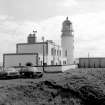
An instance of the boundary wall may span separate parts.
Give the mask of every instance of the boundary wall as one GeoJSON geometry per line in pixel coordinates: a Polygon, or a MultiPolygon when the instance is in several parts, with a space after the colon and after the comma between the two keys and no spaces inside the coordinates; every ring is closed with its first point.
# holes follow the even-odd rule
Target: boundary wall
{"type": "MultiPolygon", "coordinates": [[[[73,69],[77,68],[77,65],[63,65],[65,66],[59,65],[48,65],[50,66],[45,66],[44,69],[46,72],[64,72],[64,71],[73,69]]],[[[36,66],[36,68],[42,70],[43,72],[43,67],[41,66],[36,66]]]]}

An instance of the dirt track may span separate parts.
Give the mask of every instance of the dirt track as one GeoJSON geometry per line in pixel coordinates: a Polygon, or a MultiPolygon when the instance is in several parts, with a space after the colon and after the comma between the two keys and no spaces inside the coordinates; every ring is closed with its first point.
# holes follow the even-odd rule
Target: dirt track
{"type": "Polygon", "coordinates": [[[37,79],[20,79],[4,80],[0,80],[0,105],[105,105],[105,78],[104,76],[105,72],[104,70],[98,71],[99,70],[93,71],[84,72],[80,70],[72,70],[66,73],[44,74],[43,78],[37,79]]]}

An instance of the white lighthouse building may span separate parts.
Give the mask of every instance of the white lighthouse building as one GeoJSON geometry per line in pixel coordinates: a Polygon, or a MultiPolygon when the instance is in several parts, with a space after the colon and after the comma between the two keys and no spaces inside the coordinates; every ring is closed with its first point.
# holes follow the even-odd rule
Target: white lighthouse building
{"type": "Polygon", "coordinates": [[[65,21],[63,23],[62,29],[61,42],[61,46],[56,44],[51,40],[44,41],[40,42],[37,41],[36,32],[37,31],[33,31],[33,33],[28,35],[26,43],[20,43],[16,44],[16,53],[3,54],[3,66],[5,67],[22,66],[43,66],[43,64],[50,65],[66,65],[73,64],[73,61],[74,57],[73,55],[74,51],[74,38],[73,34],[72,23],[68,20],[68,16],[65,21]]]}
{"type": "Polygon", "coordinates": [[[67,63],[69,64],[73,64],[74,58],[74,39],[73,32],[72,23],[68,20],[68,16],[64,22],[63,21],[62,27],[62,31],[61,40],[61,44],[63,56],[64,57],[68,58],[67,59],[67,63]]]}

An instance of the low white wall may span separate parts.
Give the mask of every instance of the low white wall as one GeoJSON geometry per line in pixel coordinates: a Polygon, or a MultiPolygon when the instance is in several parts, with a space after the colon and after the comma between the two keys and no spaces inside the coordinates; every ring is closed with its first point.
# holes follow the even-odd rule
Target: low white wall
{"type": "Polygon", "coordinates": [[[62,72],[64,72],[64,71],[73,69],[77,68],[77,65],[65,65],[67,66],[62,66],[62,72]]]}
{"type": "MultiPolygon", "coordinates": [[[[75,65],[67,65],[63,66],[50,66],[44,67],[44,70],[47,72],[63,72],[67,70],[75,69],[77,66],[75,65]]],[[[38,67],[36,68],[43,71],[43,67],[38,67]]]]}
{"type": "MultiPolygon", "coordinates": [[[[48,67],[44,67],[44,70],[47,72],[61,72],[62,70],[62,66],[46,66],[48,67]]],[[[43,71],[43,67],[38,67],[36,68],[43,71]]]]}

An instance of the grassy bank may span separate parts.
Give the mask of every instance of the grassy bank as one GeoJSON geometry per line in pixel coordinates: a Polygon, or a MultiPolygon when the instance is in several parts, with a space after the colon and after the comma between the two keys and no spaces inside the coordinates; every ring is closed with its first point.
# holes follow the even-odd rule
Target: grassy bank
{"type": "Polygon", "coordinates": [[[57,73],[52,74],[48,73],[44,74],[43,78],[37,79],[20,79],[4,80],[0,80],[0,105],[105,105],[105,70],[103,69],[78,69],[74,70],[70,70],[63,73],[57,73]]]}

